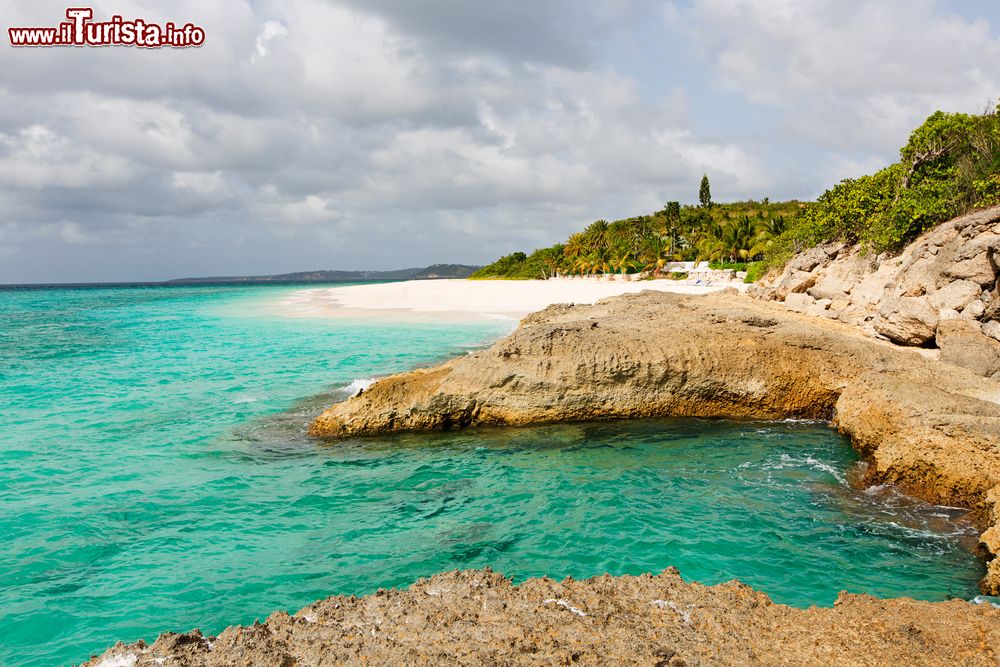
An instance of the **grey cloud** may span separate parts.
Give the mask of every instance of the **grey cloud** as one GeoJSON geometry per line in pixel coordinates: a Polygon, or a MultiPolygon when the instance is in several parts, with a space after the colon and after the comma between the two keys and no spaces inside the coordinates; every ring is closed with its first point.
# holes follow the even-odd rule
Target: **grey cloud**
{"type": "MultiPolygon", "coordinates": [[[[475,262],[558,240],[592,219],[650,211],[668,199],[693,197],[702,171],[709,170],[719,196],[778,196],[784,173],[759,155],[754,138],[742,136],[739,127],[719,128],[709,138],[691,128],[682,91],[670,95],[642,94],[649,84],[605,64],[609,36],[657,17],[645,0],[547,1],[528,3],[278,0],[165,3],[153,16],[196,21],[207,28],[206,46],[183,51],[127,49],[0,49],[0,282],[153,279],[195,274],[263,273],[323,268],[387,268],[438,262],[475,262]],[[256,42],[271,21],[281,23],[261,55],[256,42]]],[[[767,36],[765,26],[690,12],[694,37],[714,26],[731,34],[733,46],[753,55],[767,36]]],[[[46,25],[60,18],[38,4],[19,3],[3,9],[10,25],[46,25]]],[[[106,0],[97,9],[141,17],[151,12],[136,0],[106,0]]],[[[748,72],[721,69],[737,90],[748,90],[771,69],[748,72]]],[[[721,39],[708,45],[707,58],[727,47],[721,39]]]]}
{"type": "Polygon", "coordinates": [[[810,3],[776,2],[769,0],[702,0],[686,3],[667,3],[664,23],[678,34],[686,36],[691,47],[700,51],[722,85],[740,92],[755,104],[778,110],[783,127],[798,138],[855,156],[870,158],[873,153],[889,161],[912,128],[937,109],[972,112],[981,110],[986,101],[1000,94],[1000,71],[989,65],[1000,60],[1000,34],[986,20],[966,18],[956,12],[959,8],[972,11],[972,4],[935,0],[819,0],[810,3]]]}
{"type": "Polygon", "coordinates": [[[538,62],[582,69],[592,63],[595,49],[603,32],[620,27],[636,17],[650,3],[626,0],[596,0],[592,2],[580,2],[576,0],[539,0],[530,3],[508,2],[469,2],[462,0],[339,0],[343,4],[382,17],[406,34],[418,37],[427,48],[478,54],[493,54],[514,62],[538,62]]]}

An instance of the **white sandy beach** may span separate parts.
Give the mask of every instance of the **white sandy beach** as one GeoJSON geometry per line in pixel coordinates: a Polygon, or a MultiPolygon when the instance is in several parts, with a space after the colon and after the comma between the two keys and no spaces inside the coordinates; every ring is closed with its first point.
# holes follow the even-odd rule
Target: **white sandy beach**
{"type": "Polygon", "coordinates": [[[543,281],[514,281],[428,280],[304,289],[294,292],[280,302],[281,311],[286,315],[301,317],[336,317],[345,318],[386,317],[423,320],[456,319],[519,319],[530,313],[557,303],[591,304],[601,299],[617,295],[652,290],[690,294],[703,294],[731,287],[746,289],[746,285],[738,280],[696,285],[667,279],[635,281],[627,281],[620,278],[613,280],[598,278],[560,278],[543,281]]]}

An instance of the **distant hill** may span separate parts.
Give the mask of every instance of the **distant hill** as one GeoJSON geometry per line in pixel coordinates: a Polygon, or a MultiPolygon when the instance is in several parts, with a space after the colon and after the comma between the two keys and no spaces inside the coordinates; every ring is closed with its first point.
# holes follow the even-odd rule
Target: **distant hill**
{"type": "Polygon", "coordinates": [[[216,284],[239,283],[315,283],[404,280],[453,279],[465,279],[481,267],[455,264],[436,264],[423,268],[412,268],[389,271],[348,271],[324,270],[260,276],[227,276],[184,278],[169,280],[165,284],[216,284]]]}

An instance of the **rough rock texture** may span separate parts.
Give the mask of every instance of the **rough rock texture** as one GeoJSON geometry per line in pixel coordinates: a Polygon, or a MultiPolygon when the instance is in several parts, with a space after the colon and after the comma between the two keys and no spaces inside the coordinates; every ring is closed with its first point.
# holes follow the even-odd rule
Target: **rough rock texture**
{"type": "Polygon", "coordinates": [[[983,335],[982,330],[977,323],[963,319],[948,319],[940,323],[935,337],[940,350],[940,361],[977,371],[982,375],[1000,381],[1000,341],[992,337],[983,335]]]}
{"type": "Polygon", "coordinates": [[[829,418],[844,384],[872,364],[881,368],[888,354],[900,368],[922,361],[919,354],[871,341],[844,326],[827,326],[774,305],[757,303],[735,295],[688,297],[674,294],[648,292],[601,301],[595,306],[554,306],[523,319],[521,328],[489,348],[435,367],[382,378],[362,394],[330,408],[314,422],[311,432],[321,436],[342,436],[475,425],[511,425],[555,421],[670,415],[684,416],[778,418],[829,418]],[[832,347],[839,347],[840,356],[829,354],[832,347]],[[850,372],[844,371],[844,358],[850,361],[850,372]]]}
{"type": "Polygon", "coordinates": [[[262,624],[229,628],[217,637],[204,637],[199,633],[162,635],[154,644],[118,645],[86,664],[146,667],[258,665],[298,667],[329,665],[571,665],[642,665],[668,667],[704,665],[996,665],[1000,659],[1000,609],[959,601],[932,603],[842,594],[834,607],[802,610],[772,603],[767,596],[737,582],[708,587],[686,582],[672,569],[655,576],[600,577],[584,581],[533,579],[516,586],[489,570],[447,573],[419,582],[406,591],[381,591],[365,598],[333,597],[310,605],[292,616],[279,611],[262,624]]]}
{"type": "MultiPolygon", "coordinates": [[[[988,345],[981,339],[994,331],[1000,339],[1000,288],[997,281],[1000,258],[1000,206],[956,218],[928,231],[897,256],[865,254],[860,247],[847,247],[841,244],[827,244],[809,250],[792,259],[781,274],[751,289],[751,294],[760,298],[781,301],[791,310],[838,319],[901,345],[941,347],[941,322],[951,319],[963,319],[975,324],[977,330],[965,329],[964,340],[982,350],[988,345]]],[[[993,375],[992,364],[980,365],[979,356],[949,355],[948,362],[958,364],[987,376],[993,375]]]]}
{"type": "MultiPolygon", "coordinates": [[[[526,318],[519,329],[490,348],[435,367],[383,378],[363,393],[328,409],[310,427],[314,436],[341,437],[409,430],[650,416],[677,416],[771,418],[831,418],[869,460],[868,483],[891,482],[929,501],[972,508],[984,529],[992,523],[987,494],[1000,484],[1000,384],[958,367],[925,358],[924,353],[878,341],[843,323],[791,313],[782,306],[730,294],[695,297],[646,292],[602,301],[593,306],[554,306],[526,318]]],[[[1000,585],[1000,561],[990,562],[991,580],[1000,585]]],[[[1000,593],[1000,587],[984,584],[984,591],[1000,593]]]]}
{"type": "Polygon", "coordinates": [[[940,319],[938,310],[932,306],[926,296],[888,296],[882,299],[878,312],[879,316],[874,323],[875,330],[894,342],[905,345],[922,345],[934,339],[940,319]]]}

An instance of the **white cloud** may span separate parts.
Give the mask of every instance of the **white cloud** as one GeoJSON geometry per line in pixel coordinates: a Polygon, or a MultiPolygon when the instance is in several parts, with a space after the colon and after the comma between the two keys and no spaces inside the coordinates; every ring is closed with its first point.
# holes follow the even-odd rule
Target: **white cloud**
{"type": "Polygon", "coordinates": [[[294,224],[309,224],[327,221],[333,218],[333,211],[329,208],[332,202],[327,198],[314,194],[310,194],[300,200],[280,206],[277,217],[280,220],[294,224]]]}
{"type": "Polygon", "coordinates": [[[12,135],[0,133],[0,181],[14,187],[38,190],[50,187],[77,188],[120,185],[130,178],[127,160],[117,156],[108,156],[75,143],[70,139],[55,132],[45,125],[33,124],[12,135]]]}
{"type": "MultiPolygon", "coordinates": [[[[258,0],[182,1],[151,10],[144,0],[99,0],[96,12],[203,24],[208,39],[201,49],[141,51],[134,49],[6,49],[0,77],[0,215],[5,253],[16,260],[0,264],[0,280],[151,279],[194,273],[258,273],[315,267],[378,268],[444,261],[485,261],[501,253],[556,241],[591,220],[649,212],[668,199],[692,200],[702,172],[709,171],[716,198],[758,197],[829,184],[829,173],[862,169],[893,152],[909,129],[933,108],[979,108],[996,82],[997,41],[990,26],[951,15],[931,0],[873,2],[708,0],[668,6],[663,15],[671,30],[654,39],[688,38],[686,49],[700,49],[711,75],[689,71],[664,82],[612,66],[613,34],[639,26],[657,11],[649,0],[602,0],[584,5],[566,0],[486,4],[452,0],[258,0]],[[683,82],[707,79],[770,114],[766,138],[742,124],[738,108],[714,126],[698,117],[701,91],[683,82]],[[802,165],[775,165],[786,139],[805,154],[802,165]],[[62,275],[40,275],[45,265],[65,267],[62,275]]],[[[15,3],[4,17],[10,25],[48,25],[61,17],[43,3],[15,3]]],[[[674,76],[680,65],[650,63],[674,76]]]]}
{"type": "Polygon", "coordinates": [[[886,165],[883,158],[873,155],[860,159],[854,159],[838,155],[830,158],[825,166],[823,174],[826,183],[832,185],[845,179],[858,178],[867,174],[872,174],[886,165]]]}
{"type": "MultiPolygon", "coordinates": [[[[281,23],[277,21],[266,21],[263,25],[260,33],[257,37],[255,45],[256,56],[263,57],[268,54],[268,43],[272,40],[279,37],[285,37],[289,34],[287,28],[281,23]]],[[[251,57],[251,61],[255,61],[257,57],[251,57]]]]}
{"type": "Polygon", "coordinates": [[[669,4],[663,19],[672,29],[685,33],[711,64],[722,85],[745,96],[749,101],[781,111],[785,126],[798,135],[830,146],[864,150],[878,149],[882,155],[893,154],[912,129],[934,110],[977,111],[1000,94],[1000,70],[992,64],[1000,62],[1000,38],[986,21],[965,19],[938,0],[809,0],[698,0],[684,7],[669,4]]]}
{"type": "Polygon", "coordinates": [[[221,171],[208,172],[190,171],[185,172],[173,172],[173,183],[175,187],[181,190],[185,190],[204,195],[218,193],[223,189],[224,179],[221,171]]]}

